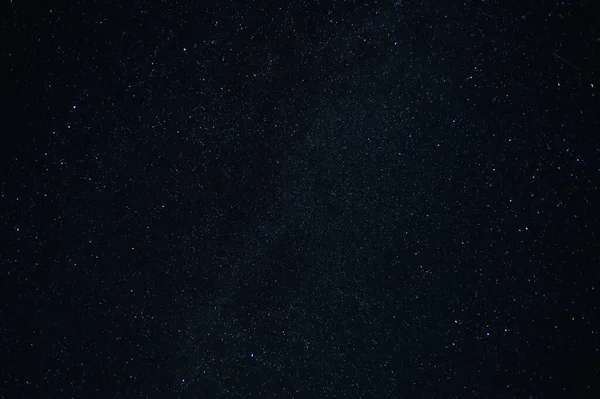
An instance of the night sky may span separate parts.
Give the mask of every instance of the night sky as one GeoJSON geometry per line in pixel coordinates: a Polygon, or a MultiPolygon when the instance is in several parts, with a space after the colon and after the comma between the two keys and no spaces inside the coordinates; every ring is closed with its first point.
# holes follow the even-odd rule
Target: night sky
{"type": "Polygon", "coordinates": [[[0,398],[597,398],[600,391],[600,24],[591,2],[391,0],[383,1],[79,1],[39,3],[11,0],[0,5],[0,398]]]}

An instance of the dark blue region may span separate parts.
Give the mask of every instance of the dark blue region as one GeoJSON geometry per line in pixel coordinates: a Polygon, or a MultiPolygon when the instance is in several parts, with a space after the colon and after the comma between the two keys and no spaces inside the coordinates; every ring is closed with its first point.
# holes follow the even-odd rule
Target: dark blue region
{"type": "Polygon", "coordinates": [[[252,397],[339,398],[597,397],[600,370],[598,304],[599,218],[598,26],[590,3],[461,2],[459,7],[442,1],[360,2],[118,2],[80,1],[33,7],[18,1],[0,6],[1,145],[0,162],[1,281],[0,322],[0,392],[7,397],[106,398],[221,398],[252,397]]]}

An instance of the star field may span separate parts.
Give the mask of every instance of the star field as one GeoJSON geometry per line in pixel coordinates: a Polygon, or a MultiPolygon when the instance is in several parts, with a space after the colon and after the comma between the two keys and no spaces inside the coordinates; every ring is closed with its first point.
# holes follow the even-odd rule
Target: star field
{"type": "Polygon", "coordinates": [[[371,1],[227,2],[157,1],[105,2],[83,0],[34,6],[14,1],[0,7],[1,201],[0,397],[113,398],[495,398],[598,397],[600,369],[599,275],[599,100],[600,30],[590,3],[469,1],[454,4],[432,0],[371,1]]]}

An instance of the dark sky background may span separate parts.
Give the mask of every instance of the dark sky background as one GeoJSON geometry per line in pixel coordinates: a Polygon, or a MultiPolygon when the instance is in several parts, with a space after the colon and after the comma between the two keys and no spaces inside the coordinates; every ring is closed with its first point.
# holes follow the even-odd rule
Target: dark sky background
{"type": "Polygon", "coordinates": [[[80,1],[36,3],[5,1],[0,10],[0,228],[0,398],[597,398],[600,387],[600,236],[600,111],[600,24],[591,2],[390,0],[386,1],[80,1]]]}

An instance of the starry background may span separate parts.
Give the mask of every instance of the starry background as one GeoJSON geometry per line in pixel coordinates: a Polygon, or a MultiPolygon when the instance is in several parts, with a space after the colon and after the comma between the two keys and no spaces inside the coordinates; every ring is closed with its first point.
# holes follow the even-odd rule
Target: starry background
{"type": "Polygon", "coordinates": [[[599,269],[599,100],[600,30],[590,2],[397,0],[361,2],[189,1],[89,1],[35,4],[17,1],[3,2],[0,12],[1,231],[0,260],[0,397],[105,398],[303,398],[598,397],[600,376],[599,269]]]}

